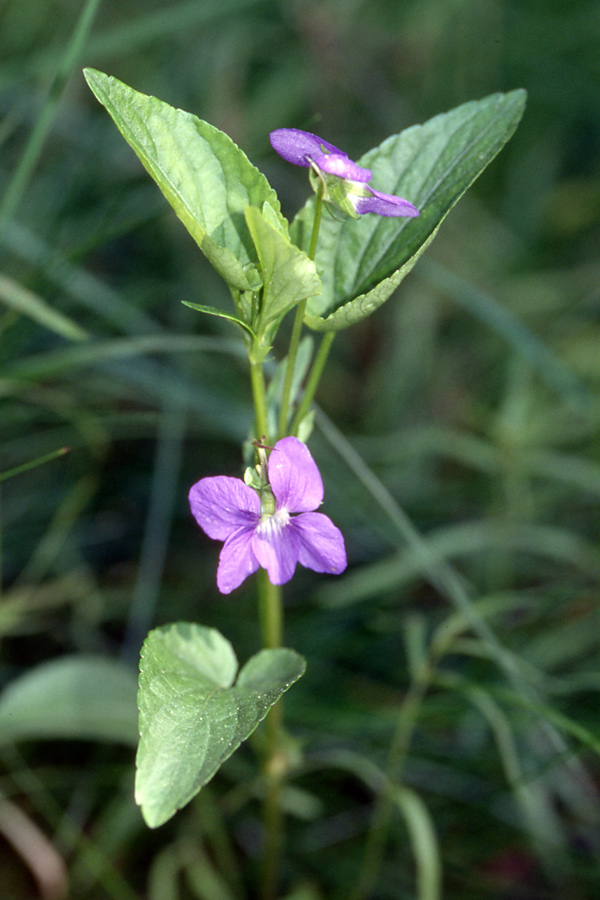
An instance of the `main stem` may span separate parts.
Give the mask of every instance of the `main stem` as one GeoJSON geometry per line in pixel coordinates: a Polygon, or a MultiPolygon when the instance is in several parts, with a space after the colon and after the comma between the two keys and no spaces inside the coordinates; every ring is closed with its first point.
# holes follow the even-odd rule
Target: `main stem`
{"type": "MultiPolygon", "coordinates": [[[[280,700],[268,713],[265,723],[265,745],[263,761],[263,773],[265,788],[263,807],[263,820],[265,831],[265,842],[261,878],[261,895],[264,900],[275,900],[283,839],[283,819],[280,798],[283,768],[280,764],[280,753],[282,722],[282,706],[280,700]]],[[[262,644],[264,648],[275,649],[281,646],[283,631],[283,610],[280,586],[271,584],[266,569],[260,568],[258,572],[258,603],[262,644]]],[[[256,361],[250,347],[250,372],[255,414],[256,437],[260,440],[263,435],[268,439],[266,389],[262,364],[256,361]]]]}
{"type": "MultiPolygon", "coordinates": [[[[263,771],[265,790],[263,809],[263,819],[265,830],[265,844],[262,869],[261,892],[262,900],[275,900],[277,888],[283,839],[283,816],[280,799],[281,789],[285,776],[285,763],[282,753],[282,701],[280,700],[270,711],[266,718],[266,741],[263,771]]],[[[271,584],[267,571],[261,568],[258,573],[258,590],[262,643],[264,648],[275,649],[281,646],[283,634],[283,608],[280,586],[271,584]]],[[[290,341],[277,428],[279,439],[288,433],[289,410],[297,356],[306,306],[305,300],[298,304],[290,341]]],[[[263,435],[267,436],[267,412],[266,393],[262,364],[254,362],[250,352],[250,369],[255,411],[256,436],[260,439],[263,435]]],[[[316,194],[315,213],[308,256],[314,261],[323,207],[323,197],[321,192],[316,194]]]]}
{"type": "Polygon", "coordinates": [[[261,363],[254,360],[251,351],[249,355],[250,361],[250,373],[255,415],[255,437],[260,441],[263,436],[268,439],[267,428],[267,413],[266,390],[264,375],[261,363]]]}
{"type": "MultiPolygon", "coordinates": [[[[263,805],[263,822],[265,830],[265,844],[262,864],[261,897],[265,900],[272,900],[276,897],[282,845],[283,845],[283,817],[280,800],[283,770],[280,760],[282,725],[282,700],[270,709],[266,719],[266,743],[263,767],[265,790],[263,805]]],[[[271,584],[267,571],[261,568],[258,573],[259,607],[263,648],[275,649],[280,646],[283,633],[283,611],[280,586],[271,584]]]]}

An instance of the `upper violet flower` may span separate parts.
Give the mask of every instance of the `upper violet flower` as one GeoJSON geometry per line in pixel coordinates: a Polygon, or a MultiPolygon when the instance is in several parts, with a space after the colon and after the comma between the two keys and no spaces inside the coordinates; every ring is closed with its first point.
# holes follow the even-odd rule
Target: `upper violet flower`
{"type": "Polygon", "coordinates": [[[261,566],[266,569],[272,584],[284,584],[292,578],[297,562],[318,572],[339,574],[346,568],[347,562],[343,536],[327,516],[315,511],[323,500],[323,483],[318,469],[307,447],[295,437],[286,437],[276,443],[267,462],[257,468],[259,479],[252,473],[251,481],[257,484],[256,489],[238,478],[226,476],[206,477],[194,484],[189,493],[191,510],[199,525],[209,537],[225,542],[220,554],[217,576],[217,585],[220,593],[228,594],[261,566]]]}
{"type": "Polygon", "coordinates": [[[383,193],[367,186],[372,177],[371,170],[358,166],[345,153],[321,138],[311,133],[292,128],[283,128],[271,132],[270,141],[274,150],[286,160],[296,165],[310,168],[320,180],[324,199],[354,218],[367,213],[373,213],[383,216],[419,216],[419,212],[413,204],[406,200],[396,196],[383,193]]]}

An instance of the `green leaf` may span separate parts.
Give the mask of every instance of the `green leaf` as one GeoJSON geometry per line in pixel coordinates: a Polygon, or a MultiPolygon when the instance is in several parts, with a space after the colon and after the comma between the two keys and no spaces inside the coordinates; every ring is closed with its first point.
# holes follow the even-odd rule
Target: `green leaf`
{"type": "Polygon", "coordinates": [[[245,212],[246,221],[256,248],[264,287],[263,292],[258,330],[262,335],[268,327],[301,301],[320,293],[321,289],[321,282],[314,262],[271,223],[270,217],[254,207],[246,207],[245,212]]]}
{"type": "Polygon", "coordinates": [[[254,339],[255,335],[251,328],[243,321],[234,316],[216,308],[186,301],[182,301],[183,304],[195,310],[231,321],[239,326],[250,334],[254,339]]]}
{"type": "Polygon", "coordinates": [[[252,732],[279,698],[304,672],[305,664],[300,655],[289,649],[263,650],[246,662],[234,686],[238,663],[230,643],[216,630],[189,623],[179,623],[156,629],[149,634],[142,649],[138,698],[140,739],[136,763],[137,767],[135,796],[148,825],[155,828],[167,821],[209,781],[221,765],[252,732]]]}
{"type": "Polygon", "coordinates": [[[127,666],[114,660],[92,657],[75,656],[62,658],[41,664],[9,683],[0,696],[0,742],[29,739],[80,739],[119,742],[135,746],[137,739],[135,694],[136,690],[135,672],[127,666]]]}
{"type": "Polygon", "coordinates": [[[86,340],[89,336],[87,332],[75,322],[57,310],[53,309],[47,302],[11,278],[0,274],[0,300],[16,311],[29,317],[51,331],[69,340],[78,342],[86,340]]]}
{"type": "Polygon", "coordinates": [[[256,255],[243,216],[244,207],[269,205],[283,230],[287,232],[287,222],[281,214],[277,196],[264,177],[226,134],[191,114],[136,91],[114,78],[92,69],[85,69],[84,74],[91,89],[110,114],[121,132],[210,262],[231,287],[244,291],[257,286],[256,255]]]}
{"type": "MultiPolygon", "coordinates": [[[[361,158],[358,163],[373,170],[372,184],[377,189],[409,199],[421,211],[418,218],[387,218],[370,214],[340,222],[330,219],[322,221],[316,260],[318,270],[323,272],[323,293],[308,302],[306,323],[315,330],[336,330],[360,321],[384,303],[415,264],[433,238],[445,216],[511,137],[524,113],[526,91],[517,90],[506,94],[495,94],[479,101],[473,101],[391,137],[361,158]]],[[[295,219],[292,228],[293,239],[302,247],[308,248],[314,213],[314,198],[311,198],[295,219]]]]}

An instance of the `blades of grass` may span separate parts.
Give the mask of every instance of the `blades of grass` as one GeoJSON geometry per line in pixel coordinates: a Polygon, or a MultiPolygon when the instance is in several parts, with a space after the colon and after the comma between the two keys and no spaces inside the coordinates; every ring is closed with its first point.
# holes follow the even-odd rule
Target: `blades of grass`
{"type": "MultiPolygon", "coordinates": [[[[502,763],[507,781],[523,814],[523,820],[550,876],[555,880],[562,878],[569,869],[566,834],[554,809],[551,796],[539,778],[532,779],[525,776],[509,719],[490,693],[481,687],[452,676],[449,680],[450,689],[462,691],[488,722],[502,763]]],[[[444,685],[446,678],[443,674],[438,680],[444,685]]]]}
{"type": "Polygon", "coordinates": [[[159,403],[165,395],[174,404],[185,404],[196,423],[201,422],[205,433],[224,434],[236,441],[241,441],[246,438],[251,419],[250,405],[219,391],[205,390],[199,381],[186,380],[182,375],[167,365],[157,365],[154,360],[138,360],[134,366],[126,363],[112,363],[102,381],[102,393],[107,392],[122,400],[124,392],[137,403],[142,400],[153,405],[159,403]]]}
{"type": "MultiPolygon", "coordinates": [[[[557,728],[563,728],[555,716],[549,718],[545,713],[545,706],[541,703],[537,686],[528,681],[524,670],[516,657],[505,648],[493,630],[479,614],[461,578],[450,565],[431,549],[406,514],[352,446],[320,410],[318,420],[321,432],[389,518],[402,542],[408,545],[422,569],[422,574],[465,618],[475,633],[487,647],[490,655],[505,675],[515,694],[539,716],[540,726],[550,745],[563,753],[566,749],[564,738],[557,728]]],[[[569,734],[585,732],[587,740],[596,740],[584,729],[580,732],[577,723],[571,723],[569,734]]]]}
{"type": "MultiPolygon", "coordinates": [[[[600,756],[600,736],[573,719],[557,710],[548,704],[530,696],[526,696],[513,690],[497,687],[493,691],[498,698],[519,707],[524,707],[574,739],[600,756]]],[[[556,745],[559,753],[573,753],[562,740],[556,745]]]]}
{"type": "MultiPolygon", "coordinates": [[[[363,782],[377,797],[386,798],[399,810],[406,824],[417,869],[417,900],[440,900],[442,871],[440,850],[432,819],[424,803],[416,792],[402,785],[394,784],[382,770],[368,759],[355,752],[335,749],[319,752],[310,756],[310,761],[337,768],[350,772],[363,782]]],[[[344,897],[353,900],[365,896],[369,896],[379,869],[375,872],[368,873],[366,877],[356,882],[351,890],[344,893],[344,897]]]]}
{"type": "Polygon", "coordinates": [[[154,854],[149,867],[147,890],[149,900],[180,900],[180,892],[179,887],[181,868],[180,850],[177,844],[171,843],[154,854]]]}
{"type": "Polygon", "coordinates": [[[53,831],[55,843],[68,849],[78,848],[83,862],[94,879],[111,900],[139,900],[139,895],[128,884],[117,868],[115,864],[83,830],[80,826],[52,795],[43,781],[19,753],[15,745],[0,746],[0,757],[11,775],[12,779],[28,800],[31,806],[53,831]]]}
{"type": "Polygon", "coordinates": [[[161,335],[145,335],[132,338],[117,338],[110,340],[88,343],[84,346],[73,346],[31,356],[12,366],[6,384],[13,384],[18,381],[29,382],[64,375],[70,371],[97,365],[114,360],[119,360],[146,355],[152,353],[190,352],[195,351],[222,353],[243,358],[244,348],[240,342],[214,337],[207,337],[192,335],[181,335],[165,333],[161,335]]]}
{"type": "Polygon", "coordinates": [[[58,557],[63,554],[65,545],[71,532],[78,524],[83,511],[90,501],[96,488],[95,478],[85,475],[67,492],[55,513],[45,533],[15,582],[17,588],[28,584],[32,585],[38,583],[49,571],[58,557]]]}
{"type": "Polygon", "coordinates": [[[71,319],[53,308],[40,297],[10,278],[0,275],[0,298],[11,308],[29,317],[51,331],[71,341],[84,341],[89,337],[88,333],[71,319]]]}
{"type": "Polygon", "coordinates": [[[432,818],[424,802],[416,792],[406,787],[396,787],[392,792],[393,801],[403,816],[408,832],[416,867],[416,900],[440,900],[442,893],[442,872],[440,848],[432,818]]]}
{"type": "MultiPolygon", "coordinates": [[[[155,43],[163,43],[173,35],[189,33],[192,29],[210,25],[213,21],[229,15],[235,16],[259,4],[266,5],[266,0],[203,0],[202,4],[196,0],[187,0],[187,2],[171,3],[156,10],[136,15],[132,20],[92,35],[85,46],[88,58],[103,60],[121,56],[133,58],[134,54],[155,43]]],[[[33,55],[31,59],[22,61],[18,80],[22,82],[23,70],[29,76],[38,76],[57,64],[61,53],[55,46],[33,55]]],[[[0,71],[0,88],[17,82],[17,75],[13,76],[11,67],[0,71]]]]}
{"type": "Polygon", "coordinates": [[[0,241],[19,258],[38,269],[54,284],[58,285],[65,294],[73,298],[83,307],[92,311],[100,320],[126,333],[137,335],[141,332],[157,333],[163,330],[159,323],[82,267],[71,263],[56,254],[56,250],[52,248],[30,230],[14,222],[10,228],[0,237],[0,241]]]}
{"type": "MultiPolygon", "coordinates": [[[[526,553],[572,566],[588,574],[596,580],[600,579],[600,553],[591,543],[570,530],[553,526],[516,524],[505,527],[496,523],[477,520],[441,528],[421,540],[429,549],[431,557],[445,562],[456,557],[471,557],[482,553],[503,550],[526,553]]],[[[321,598],[333,605],[343,605],[364,600],[399,587],[423,575],[423,560],[410,546],[401,552],[363,566],[357,572],[347,575],[343,583],[330,584],[320,590],[321,598]]]]}
{"type": "MultiPolygon", "coordinates": [[[[12,586],[4,593],[0,607],[0,638],[31,630],[32,621],[45,621],[46,614],[67,606],[76,606],[81,603],[90,601],[98,592],[96,584],[85,566],[72,567],[67,573],[58,577],[45,580],[42,584],[36,586],[26,585],[20,587],[12,586]]],[[[102,603],[102,598],[98,597],[98,603],[102,603]]]]}
{"type": "MultiPolygon", "coordinates": [[[[356,442],[357,446],[372,463],[381,466],[396,465],[415,458],[440,457],[452,460],[468,468],[496,477],[504,470],[506,465],[504,451],[487,438],[432,424],[426,424],[371,437],[361,436],[356,442]]],[[[592,460],[552,450],[529,448],[525,446],[517,452],[519,465],[523,474],[567,484],[586,493],[600,494],[600,466],[592,460]]]]}
{"type": "Polygon", "coordinates": [[[407,544],[419,564],[423,576],[462,613],[478,635],[491,646],[500,666],[511,679],[517,677],[517,683],[521,684],[521,677],[507,651],[501,644],[487,623],[480,618],[474,609],[469,595],[459,575],[427,545],[426,541],[414,526],[409,518],[386,488],[343,435],[320,409],[316,415],[321,432],[390,520],[402,545],[407,544]]]}
{"type": "Polygon", "coordinates": [[[584,410],[589,407],[592,398],[588,389],[577,377],[547,346],[537,335],[489,294],[461,279],[444,266],[428,259],[422,259],[416,271],[426,282],[449,296],[466,310],[503,337],[516,353],[523,357],[549,387],[577,409],[584,410]]]}
{"type": "Polygon", "coordinates": [[[235,900],[236,896],[227,882],[224,876],[213,863],[204,849],[198,847],[197,841],[189,841],[183,846],[184,856],[184,869],[187,882],[194,897],[198,900],[235,900]]]}
{"type": "MultiPolygon", "coordinates": [[[[61,358],[61,352],[48,354],[46,359],[24,361],[18,372],[27,379],[23,381],[10,378],[0,378],[0,396],[28,394],[31,389],[38,393],[40,378],[71,374],[69,369],[85,367],[90,360],[85,351],[96,349],[98,365],[103,360],[103,366],[98,368],[98,377],[102,378],[102,384],[97,389],[104,405],[110,396],[117,396],[121,402],[124,395],[137,402],[160,403],[166,395],[172,403],[185,403],[190,411],[215,433],[222,433],[242,441],[246,435],[250,413],[246,404],[230,396],[225,403],[222,391],[204,389],[172,368],[151,359],[136,359],[135,365],[117,360],[123,357],[136,357],[162,349],[168,352],[197,349],[224,351],[233,356],[243,358],[243,344],[216,338],[200,338],[192,336],[170,336],[165,334],[144,336],[137,339],[122,339],[66,349],[67,356],[61,358]],[[77,351],[74,355],[69,354],[70,349],[77,351]]],[[[93,385],[94,374],[86,384],[88,389],[93,385]]]]}
{"type": "Polygon", "coordinates": [[[182,457],[182,448],[186,429],[187,413],[184,405],[172,403],[170,398],[164,397],[157,435],[154,466],[140,559],[133,591],[122,650],[122,657],[133,662],[137,661],[141,645],[152,624],[161,587],[177,493],[182,457]]]}
{"type": "Polygon", "coordinates": [[[0,238],[14,214],[27,187],[40,156],[55,115],[57,107],[68,79],[80,56],[89,34],[99,5],[100,0],[86,0],[70,40],[62,53],[50,88],[16,169],[9,181],[0,204],[0,238]]]}
{"type": "Polygon", "coordinates": [[[10,469],[0,473],[0,483],[10,478],[43,464],[64,455],[71,450],[67,447],[62,447],[57,450],[16,466],[10,469]]]}

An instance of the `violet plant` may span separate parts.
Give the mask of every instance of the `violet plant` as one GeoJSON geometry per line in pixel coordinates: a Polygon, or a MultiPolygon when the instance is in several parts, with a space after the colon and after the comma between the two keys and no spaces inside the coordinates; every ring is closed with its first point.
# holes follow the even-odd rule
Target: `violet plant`
{"type": "Polygon", "coordinates": [[[256,572],[263,648],[239,671],[234,650],[223,635],[195,623],[179,623],[152,630],[142,648],[138,699],[140,739],[136,763],[136,797],[148,826],[159,827],[194,796],[266,716],[263,756],[264,838],[263,897],[275,897],[282,841],[281,790],[293,767],[283,726],[280,698],[303,673],[305,664],[299,652],[283,647],[282,585],[292,579],[297,563],[319,572],[338,576],[347,566],[343,534],[319,508],[323,498],[323,482],[306,442],[313,426],[312,405],[336,331],[362,321],[388,300],[430,243],[445,216],[513,134],[524,111],[525,91],[517,90],[471,102],[390,137],[355,162],[329,142],[309,132],[286,127],[270,133],[272,148],[290,163],[308,169],[313,194],[290,223],[283,215],[274,189],[226,134],[194,116],[134,90],[112,77],[87,68],[88,83],[211,264],[226,282],[234,305],[230,311],[188,301],[192,309],[231,321],[239,330],[247,354],[255,413],[250,435],[255,457],[242,479],[227,474],[202,478],[189,490],[192,514],[209,537],[223,541],[216,578],[218,591],[227,595],[256,572]],[[288,348],[271,379],[276,334],[286,314],[295,311],[288,348]],[[312,360],[312,342],[301,342],[304,327],[324,335],[312,360]]]}

